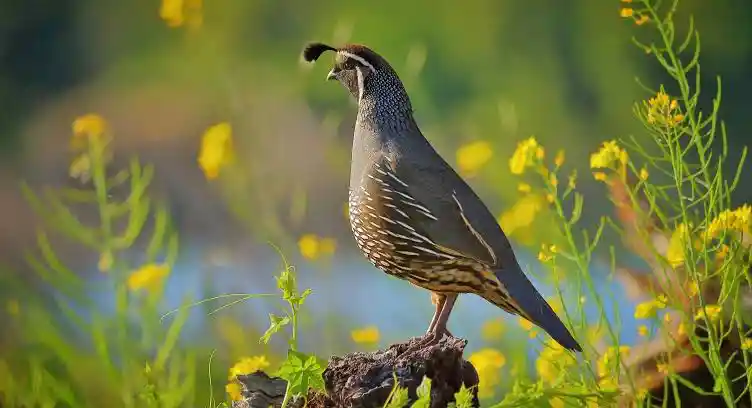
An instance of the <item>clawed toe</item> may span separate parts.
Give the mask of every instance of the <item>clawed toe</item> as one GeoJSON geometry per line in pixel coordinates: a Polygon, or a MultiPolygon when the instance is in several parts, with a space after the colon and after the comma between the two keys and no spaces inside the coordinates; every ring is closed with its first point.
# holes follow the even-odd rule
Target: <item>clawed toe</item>
{"type": "Polygon", "coordinates": [[[398,355],[399,356],[407,355],[418,351],[419,350],[438,344],[441,339],[446,335],[452,337],[451,333],[445,330],[441,335],[438,335],[434,332],[425,333],[423,336],[411,339],[407,348],[398,355]]]}

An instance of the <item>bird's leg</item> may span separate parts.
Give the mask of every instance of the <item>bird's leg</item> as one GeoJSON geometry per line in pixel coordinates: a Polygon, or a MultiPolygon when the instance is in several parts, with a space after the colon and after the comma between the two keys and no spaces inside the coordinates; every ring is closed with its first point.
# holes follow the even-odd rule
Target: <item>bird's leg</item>
{"type": "Polygon", "coordinates": [[[418,343],[419,347],[424,347],[435,344],[446,334],[453,337],[448,331],[446,325],[453,306],[457,298],[457,294],[447,294],[442,295],[443,299],[440,309],[437,307],[438,312],[435,320],[429,328],[429,330],[421,341],[418,343]]]}
{"type": "Polygon", "coordinates": [[[436,321],[433,332],[434,341],[438,341],[442,336],[445,333],[452,337],[454,337],[447,331],[447,324],[450,314],[457,299],[457,294],[455,293],[445,295],[445,300],[442,308],[436,321]]]}
{"type": "Polygon", "coordinates": [[[435,344],[446,334],[451,337],[454,337],[446,328],[447,321],[452,308],[457,298],[457,294],[444,294],[432,293],[432,299],[436,307],[436,311],[426,334],[420,339],[413,343],[405,350],[400,353],[400,355],[408,354],[416,351],[428,346],[435,344]]]}
{"type": "MultiPolygon", "coordinates": [[[[435,311],[428,329],[426,335],[430,334],[434,330],[440,314],[441,310],[444,306],[447,296],[441,293],[431,292],[432,296],[432,301],[436,307],[435,311]]],[[[454,337],[452,333],[445,327],[444,334],[450,337],[454,337]]]]}
{"type": "Polygon", "coordinates": [[[446,295],[439,293],[431,292],[432,303],[434,303],[435,307],[435,311],[429,326],[427,330],[426,334],[431,333],[434,329],[440,313],[446,301],[446,295]]]}

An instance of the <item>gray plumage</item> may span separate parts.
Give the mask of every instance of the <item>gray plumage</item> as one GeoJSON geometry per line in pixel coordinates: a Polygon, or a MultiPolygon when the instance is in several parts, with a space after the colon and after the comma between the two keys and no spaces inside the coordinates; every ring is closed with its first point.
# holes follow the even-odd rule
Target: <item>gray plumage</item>
{"type": "Polygon", "coordinates": [[[446,323],[458,293],[475,293],[508,312],[524,317],[547,331],[555,340],[568,349],[581,351],[581,347],[521,270],[508,240],[495,218],[470,187],[435,150],[423,135],[414,119],[410,100],[399,77],[386,60],[365,46],[352,44],[337,48],[313,42],[305,48],[303,55],[306,60],[315,61],[325,51],[335,51],[335,63],[327,78],[339,81],[359,101],[353,143],[349,200],[351,226],[358,246],[374,265],[388,274],[407,280],[434,293],[437,299],[436,310],[427,334],[433,341],[446,332],[446,323]]]}

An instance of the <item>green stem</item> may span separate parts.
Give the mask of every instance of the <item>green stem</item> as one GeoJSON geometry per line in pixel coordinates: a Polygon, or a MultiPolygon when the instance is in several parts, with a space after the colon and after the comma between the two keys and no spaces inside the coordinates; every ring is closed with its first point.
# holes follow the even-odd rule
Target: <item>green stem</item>
{"type": "Polygon", "coordinates": [[[281,408],[286,408],[290,398],[291,393],[290,390],[291,386],[289,382],[288,382],[286,387],[286,391],[281,405],[281,408]]]}
{"type": "Polygon", "coordinates": [[[93,179],[97,200],[100,219],[100,225],[103,243],[103,250],[107,251],[110,247],[110,243],[112,236],[111,214],[108,207],[107,184],[105,170],[105,166],[103,158],[105,148],[102,141],[98,138],[92,137],[89,152],[92,163],[93,179]]]}

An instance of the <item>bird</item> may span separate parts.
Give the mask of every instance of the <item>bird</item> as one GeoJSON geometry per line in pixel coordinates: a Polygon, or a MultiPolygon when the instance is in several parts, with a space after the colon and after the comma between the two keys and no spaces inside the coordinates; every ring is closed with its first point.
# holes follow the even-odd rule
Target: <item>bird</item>
{"type": "Polygon", "coordinates": [[[565,349],[583,351],[580,345],[521,269],[509,241],[496,219],[474,191],[425,138],[414,117],[410,98],[396,71],[385,58],[363,44],[349,43],[336,47],[319,42],[309,42],[303,47],[302,58],[312,64],[325,52],[334,52],[334,64],[325,79],[339,82],[357,102],[357,114],[354,128],[348,199],[350,227],[358,247],[374,266],[388,274],[430,291],[435,310],[423,340],[427,344],[435,344],[446,335],[452,336],[447,327],[449,317],[459,294],[474,293],[512,315],[518,315],[540,327],[565,349]]]}

